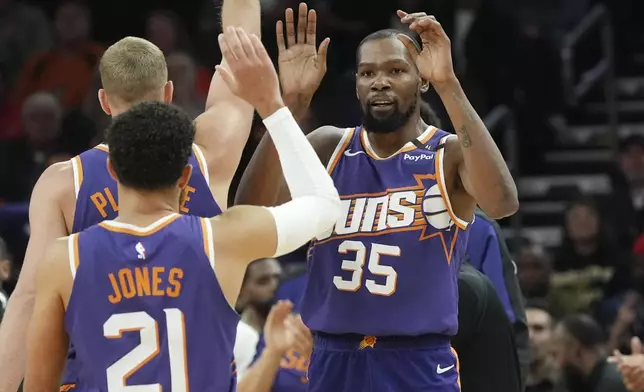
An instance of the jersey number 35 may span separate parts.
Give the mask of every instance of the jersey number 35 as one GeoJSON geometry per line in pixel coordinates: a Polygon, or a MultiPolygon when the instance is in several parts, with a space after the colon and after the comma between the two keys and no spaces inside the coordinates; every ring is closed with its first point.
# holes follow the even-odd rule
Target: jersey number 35
{"type": "Polygon", "coordinates": [[[374,243],[370,244],[370,250],[362,241],[346,240],[339,245],[338,252],[341,254],[355,253],[355,258],[352,260],[343,260],[341,266],[342,270],[352,272],[350,279],[346,280],[341,276],[334,276],[333,279],[334,284],[339,290],[344,291],[357,292],[362,286],[364,269],[366,264],[369,271],[372,275],[385,277],[385,283],[381,284],[372,279],[365,279],[365,287],[371,294],[385,296],[390,296],[396,291],[397,277],[397,273],[393,267],[380,264],[381,256],[394,256],[399,257],[401,254],[401,247],[374,243]]]}

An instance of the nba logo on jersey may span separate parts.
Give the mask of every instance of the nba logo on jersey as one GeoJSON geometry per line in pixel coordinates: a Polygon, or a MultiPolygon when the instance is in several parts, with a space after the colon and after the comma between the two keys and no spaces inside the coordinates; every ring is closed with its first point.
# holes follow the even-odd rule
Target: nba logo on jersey
{"type": "Polygon", "coordinates": [[[145,248],[141,242],[139,242],[135,245],[135,249],[138,255],[138,259],[144,260],[145,258],[146,260],[146,252],[145,248]]]}

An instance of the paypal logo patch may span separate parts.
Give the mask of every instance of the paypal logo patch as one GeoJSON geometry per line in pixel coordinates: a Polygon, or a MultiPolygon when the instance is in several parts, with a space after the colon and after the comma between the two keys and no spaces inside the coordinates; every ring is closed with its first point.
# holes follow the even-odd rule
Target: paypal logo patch
{"type": "Polygon", "coordinates": [[[423,153],[415,155],[412,155],[406,152],[403,156],[403,160],[406,161],[416,162],[429,161],[433,159],[435,154],[431,153],[429,154],[423,153]]]}

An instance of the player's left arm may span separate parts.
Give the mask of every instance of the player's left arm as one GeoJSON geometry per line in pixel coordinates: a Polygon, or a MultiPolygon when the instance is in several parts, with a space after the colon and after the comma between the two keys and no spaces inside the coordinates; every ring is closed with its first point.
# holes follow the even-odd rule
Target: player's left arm
{"type": "Polygon", "coordinates": [[[69,284],[71,280],[71,274],[69,268],[68,244],[67,236],[58,240],[50,246],[43,262],[39,264],[37,274],[37,287],[34,311],[29,328],[27,346],[27,361],[24,388],[25,392],[55,391],[59,389],[60,381],[64,368],[69,343],[69,339],[64,325],[65,309],[63,294],[66,290],[62,286],[69,284]]]}
{"type": "Polygon", "coordinates": [[[418,33],[422,41],[422,48],[420,52],[408,36],[399,36],[409,50],[417,65],[421,78],[431,83],[440,97],[459,138],[448,138],[445,144],[445,171],[456,170],[462,186],[455,189],[462,188],[472,199],[472,210],[476,202],[491,218],[498,219],[511,215],[517,211],[519,205],[516,187],[509,170],[500,151],[483,122],[470,103],[455,74],[451,56],[451,43],[439,22],[433,17],[421,12],[411,14],[401,11],[397,11],[402,23],[409,24],[410,29],[418,33]]]}
{"type": "Polygon", "coordinates": [[[483,122],[471,105],[460,85],[459,81],[455,79],[445,84],[436,86],[436,90],[441,98],[458,136],[448,138],[445,144],[445,164],[455,168],[462,187],[489,217],[496,219],[504,218],[513,214],[518,210],[519,203],[516,186],[505,161],[497,146],[483,122]]]}
{"type": "MultiPolygon", "coordinates": [[[[203,152],[208,170],[208,178],[211,192],[221,208],[226,209],[230,184],[239,164],[243,149],[248,139],[252,123],[253,113],[253,107],[243,100],[234,95],[223,80],[219,72],[215,72],[211,82],[207,98],[205,112],[196,119],[196,131],[195,142],[203,152]]],[[[222,29],[232,26],[243,28],[246,32],[261,36],[260,4],[259,0],[224,0],[222,10],[222,29]]],[[[221,65],[225,68],[226,64],[223,60],[221,65]]]]}

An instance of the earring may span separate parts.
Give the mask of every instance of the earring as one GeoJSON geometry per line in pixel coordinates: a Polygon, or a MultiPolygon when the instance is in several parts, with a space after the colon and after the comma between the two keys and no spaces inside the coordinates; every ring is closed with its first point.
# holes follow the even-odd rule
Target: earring
{"type": "Polygon", "coordinates": [[[429,84],[423,84],[421,87],[421,93],[426,93],[429,89],[429,84]]]}

